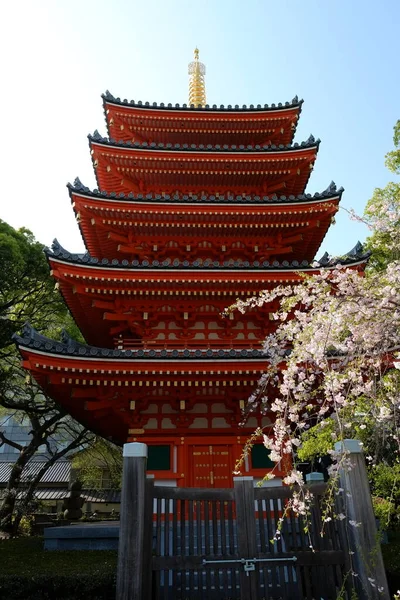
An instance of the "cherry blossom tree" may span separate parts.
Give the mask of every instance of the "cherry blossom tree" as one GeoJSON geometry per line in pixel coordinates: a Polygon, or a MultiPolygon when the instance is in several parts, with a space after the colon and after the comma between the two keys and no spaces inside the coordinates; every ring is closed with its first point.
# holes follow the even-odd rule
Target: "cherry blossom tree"
{"type": "MultiPolygon", "coordinates": [[[[367,429],[377,441],[385,439],[395,454],[399,455],[400,445],[400,354],[400,183],[391,183],[382,190],[376,190],[366,209],[363,220],[372,232],[367,245],[376,254],[364,276],[354,269],[341,267],[340,262],[335,269],[322,269],[316,276],[306,277],[298,285],[278,287],[245,301],[239,301],[227,311],[238,310],[242,312],[265,305],[280,306],[274,314],[277,324],[275,332],[267,337],[264,343],[267,367],[248,403],[248,413],[261,407],[262,411],[274,413],[273,431],[266,435],[260,431],[272,459],[277,465],[290,456],[293,467],[284,480],[285,483],[303,485],[303,476],[296,466],[296,455],[303,446],[306,433],[310,428],[329,429],[330,447],[335,442],[367,429]]],[[[400,173],[400,121],[396,124],[394,139],[396,149],[387,155],[386,164],[395,173],[400,173]]],[[[306,511],[307,498],[295,495],[296,509],[306,511]]],[[[330,450],[333,463],[330,469],[333,481],[339,458],[330,450]]]]}

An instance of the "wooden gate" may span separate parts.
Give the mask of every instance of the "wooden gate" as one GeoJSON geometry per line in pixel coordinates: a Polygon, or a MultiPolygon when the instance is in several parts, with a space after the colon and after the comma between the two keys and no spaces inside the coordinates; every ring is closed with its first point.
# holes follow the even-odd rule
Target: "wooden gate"
{"type": "Polygon", "coordinates": [[[344,599],[348,594],[346,574],[349,570],[340,521],[334,520],[325,524],[325,535],[321,538],[321,497],[325,489],[325,484],[313,484],[314,503],[311,514],[308,534],[302,518],[284,510],[291,493],[288,487],[266,488],[254,488],[252,477],[235,478],[235,489],[210,489],[155,487],[152,481],[147,481],[146,493],[143,598],[155,600],[281,600],[336,600],[342,590],[344,599]],[[275,536],[280,518],[282,518],[281,535],[275,536]]]}

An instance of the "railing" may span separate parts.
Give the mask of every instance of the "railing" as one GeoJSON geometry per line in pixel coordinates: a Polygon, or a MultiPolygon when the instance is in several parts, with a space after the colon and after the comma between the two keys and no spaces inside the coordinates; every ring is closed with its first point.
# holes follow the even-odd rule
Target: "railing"
{"type": "Polygon", "coordinates": [[[116,349],[124,350],[135,349],[163,349],[167,350],[180,349],[199,349],[203,350],[234,349],[261,349],[262,345],[262,341],[258,340],[177,340],[173,339],[161,340],[140,340],[132,338],[124,338],[122,339],[114,338],[114,344],[116,349]]]}

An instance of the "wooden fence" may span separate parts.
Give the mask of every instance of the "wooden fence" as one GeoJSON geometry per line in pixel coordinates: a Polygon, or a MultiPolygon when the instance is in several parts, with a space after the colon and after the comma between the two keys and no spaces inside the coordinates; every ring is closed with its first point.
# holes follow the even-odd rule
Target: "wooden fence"
{"type": "MultiPolygon", "coordinates": [[[[338,518],[324,523],[325,535],[321,536],[325,484],[321,483],[310,486],[315,500],[307,523],[285,507],[293,492],[289,487],[255,488],[252,477],[234,478],[234,489],[179,488],[155,486],[153,478],[145,479],[146,457],[144,444],[127,444],[124,449],[124,470],[117,594],[117,600],[321,600],[335,600],[339,597],[350,598],[354,578],[351,574],[353,569],[345,524],[338,518]],[[139,457],[126,453],[139,452],[139,457]]],[[[374,586],[362,583],[361,589],[357,589],[358,598],[375,598],[374,586]]],[[[378,596],[386,600],[385,589],[378,596]]],[[[380,587],[387,585],[382,579],[380,587]]]]}

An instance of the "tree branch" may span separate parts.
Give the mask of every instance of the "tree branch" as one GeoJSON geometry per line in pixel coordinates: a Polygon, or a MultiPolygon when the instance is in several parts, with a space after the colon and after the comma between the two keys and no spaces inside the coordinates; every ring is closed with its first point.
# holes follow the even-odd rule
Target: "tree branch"
{"type": "Polygon", "coordinates": [[[24,448],[25,447],[7,438],[1,430],[0,432],[0,438],[2,442],[0,445],[0,447],[4,445],[8,445],[20,451],[21,453],[24,448]]]}

